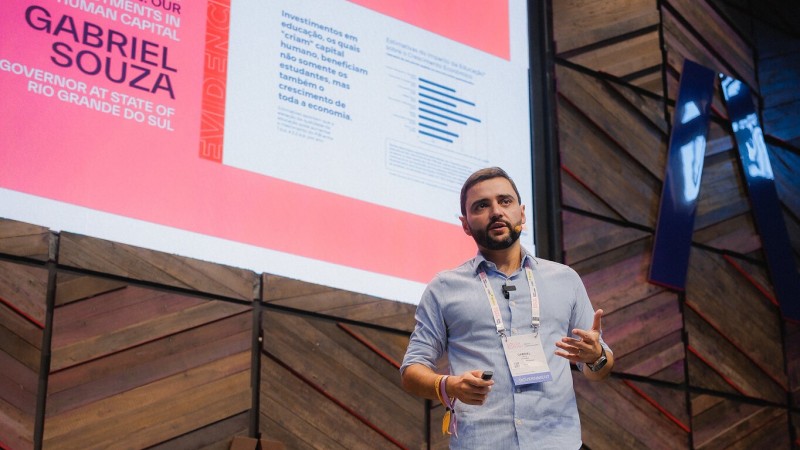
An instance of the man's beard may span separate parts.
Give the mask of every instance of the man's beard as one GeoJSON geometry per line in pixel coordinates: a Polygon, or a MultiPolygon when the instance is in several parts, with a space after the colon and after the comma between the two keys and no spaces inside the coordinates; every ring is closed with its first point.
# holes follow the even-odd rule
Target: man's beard
{"type": "Polygon", "coordinates": [[[519,238],[521,234],[521,229],[517,232],[510,222],[502,220],[496,220],[488,225],[485,230],[478,230],[470,228],[473,238],[478,246],[491,250],[503,250],[512,246],[519,238]],[[502,238],[497,239],[490,236],[489,233],[490,227],[497,222],[501,222],[505,224],[509,231],[508,235],[502,238]]]}

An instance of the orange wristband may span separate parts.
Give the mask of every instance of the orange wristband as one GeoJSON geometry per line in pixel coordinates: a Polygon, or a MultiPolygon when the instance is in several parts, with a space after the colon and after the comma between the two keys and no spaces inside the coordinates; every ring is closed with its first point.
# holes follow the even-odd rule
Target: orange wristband
{"type": "Polygon", "coordinates": [[[434,391],[435,389],[437,399],[443,404],[444,404],[444,398],[443,400],[440,390],[441,379],[442,380],[444,376],[443,375],[439,375],[435,380],[434,387],[434,391]]]}

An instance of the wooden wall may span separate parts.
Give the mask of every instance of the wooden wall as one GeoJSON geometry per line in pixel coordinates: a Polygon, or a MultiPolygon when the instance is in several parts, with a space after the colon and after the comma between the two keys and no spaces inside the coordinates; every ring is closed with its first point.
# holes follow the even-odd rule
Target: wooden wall
{"type": "MultiPolygon", "coordinates": [[[[66,232],[53,233],[44,228],[0,218],[0,449],[55,448],[227,449],[234,435],[257,435],[286,443],[289,448],[416,448],[426,440],[429,403],[407,395],[400,388],[398,370],[413,323],[414,306],[161,253],[66,232]]],[[[440,435],[433,440],[447,446],[440,435]]]]}
{"type": "MultiPolygon", "coordinates": [[[[721,95],[716,93],[705,161],[685,292],[672,292],[647,282],[653,233],[656,223],[673,110],[684,59],[688,59],[743,80],[762,96],[770,91],[761,87],[753,36],[745,36],[715,4],[690,0],[595,1],[552,1],[559,147],[561,166],[564,250],[566,262],[581,272],[595,306],[606,310],[605,337],[617,356],[615,377],[601,386],[577,380],[586,446],[593,448],[788,448],[797,445],[798,325],[782,319],[770,283],[721,95]]],[[[788,144],[778,149],[768,136],[778,188],[796,257],[798,253],[797,149],[788,144]]]]}
{"type": "MultiPolygon", "coordinates": [[[[580,272],[595,306],[605,309],[604,335],[618,358],[615,372],[607,383],[589,383],[574,373],[587,449],[771,448],[800,447],[800,325],[782,320],[773,293],[722,102],[717,95],[707,149],[686,292],[673,292],[647,282],[653,232],[656,222],[672,117],[682,63],[687,58],[745,80],[760,97],[778,190],[796,256],[800,247],[800,153],[797,149],[796,110],[785,106],[768,80],[779,77],[779,60],[792,52],[755,48],[757,27],[741,27],[742,8],[701,0],[551,0],[555,64],[554,71],[564,260],[580,272]]],[[[194,260],[0,218],[0,449],[85,448],[227,449],[233,436],[261,434],[295,449],[447,448],[447,439],[437,431],[443,408],[403,393],[397,371],[413,324],[414,306],[194,260]]]]}

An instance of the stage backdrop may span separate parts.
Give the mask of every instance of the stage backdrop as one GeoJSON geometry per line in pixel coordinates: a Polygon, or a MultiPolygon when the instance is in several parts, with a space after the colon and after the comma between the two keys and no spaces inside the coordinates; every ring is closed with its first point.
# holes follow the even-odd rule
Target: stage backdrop
{"type": "MultiPolygon", "coordinates": [[[[409,8],[400,1],[325,1],[21,0],[0,4],[0,116],[0,216],[77,233],[412,303],[435,273],[471,257],[475,247],[460,229],[458,191],[465,177],[475,169],[496,164],[506,168],[517,181],[532,224],[531,136],[526,8],[525,0],[428,1],[409,8]]],[[[524,244],[533,249],[534,236],[526,230],[524,244]]]]}

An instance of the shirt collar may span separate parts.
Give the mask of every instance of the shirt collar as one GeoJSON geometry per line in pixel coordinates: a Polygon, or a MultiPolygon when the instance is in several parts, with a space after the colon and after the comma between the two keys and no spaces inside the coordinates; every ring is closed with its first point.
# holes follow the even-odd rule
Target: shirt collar
{"type": "MultiPolygon", "coordinates": [[[[479,249],[472,261],[473,268],[476,274],[482,269],[487,271],[496,271],[496,267],[495,264],[487,260],[482,254],[479,249]]],[[[527,260],[531,260],[531,263],[535,263],[535,257],[525,248],[521,246],[521,250],[523,254],[521,265],[523,268],[527,260]]],[[[531,264],[532,266],[535,264],[531,264]]]]}

